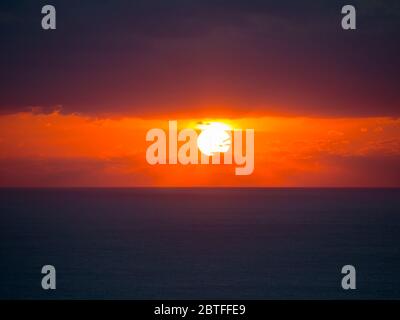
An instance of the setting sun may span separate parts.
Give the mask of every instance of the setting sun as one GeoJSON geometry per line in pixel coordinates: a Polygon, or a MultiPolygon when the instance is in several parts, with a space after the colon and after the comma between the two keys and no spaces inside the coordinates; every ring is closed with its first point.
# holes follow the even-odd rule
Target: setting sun
{"type": "Polygon", "coordinates": [[[210,156],[216,153],[224,153],[228,151],[231,145],[231,137],[229,133],[227,133],[233,129],[228,125],[223,123],[217,122],[209,122],[205,123],[198,124],[198,128],[202,130],[197,140],[197,144],[200,151],[205,155],[210,156]]]}

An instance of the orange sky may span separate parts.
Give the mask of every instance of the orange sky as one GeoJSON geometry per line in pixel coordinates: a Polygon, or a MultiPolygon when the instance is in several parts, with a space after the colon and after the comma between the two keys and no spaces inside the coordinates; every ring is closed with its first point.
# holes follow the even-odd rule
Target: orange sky
{"type": "MultiPolygon", "coordinates": [[[[251,176],[235,176],[234,171],[235,165],[148,165],[145,159],[146,147],[151,144],[145,141],[146,132],[152,128],[167,128],[167,119],[148,118],[144,119],[129,117],[121,118],[99,119],[78,115],[66,115],[56,112],[49,114],[40,114],[27,112],[0,116],[0,186],[210,186],[265,186],[276,187],[291,186],[295,187],[312,186],[400,186],[400,119],[386,118],[316,118],[294,117],[267,117],[239,118],[228,121],[236,128],[255,128],[255,170],[251,176]]],[[[191,118],[177,120],[181,128],[190,126],[197,121],[226,119],[191,118]]]]}

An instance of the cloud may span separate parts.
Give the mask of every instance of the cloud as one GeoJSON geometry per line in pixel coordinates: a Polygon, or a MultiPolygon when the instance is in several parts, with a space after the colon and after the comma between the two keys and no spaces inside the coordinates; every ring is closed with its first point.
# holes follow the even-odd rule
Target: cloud
{"type": "Polygon", "coordinates": [[[21,186],[34,187],[76,187],[99,186],[105,187],[126,186],[142,186],[151,185],[152,181],[151,176],[140,170],[140,163],[134,158],[120,158],[106,159],[84,158],[0,158],[0,186],[5,187],[21,186]]]}
{"type": "MultiPolygon", "coordinates": [[[[155,128],[164,128],[168,125],[165,119],[116,118],[94,118],[78,115],[66,115],[55,112],[48,114],[28,113],[0,116],[0,186],[272,186],[398,186],[398,179],[400,151],[400,120],[389,118],[317,118],[271,117],[239,118],[231,121],[234,128],[255,128],[255,170],[251,176],[234,176],[235,165],[149,165],[144,158],[149,143],[144,140],[148,129],[155,128]],[[361,128],[369,129],[362,133],[361,128]]],[[[179,119],[179,127],[184,128],[191,123],[197,123],[203,119],[179,119]]]]}
{"type": "Polygon", "coordinates": [[[54,1],[60,19],[56,32],[46,33],[39,28],[40,22],[37,5],[30,1],[22,1],[10,6],[0,7],[4,14],[19,17],[24,23],[8,21],[0,33],[0,41],[7,44],[0,53],[0,113],[15,113],[31,106],[51,107],[62,104],[64,114],[81,113],[93,115],[119,115],[154,116],[208,112],[244,115],[248,113],[317,116],[398,116],[400,111],[400,95],[397,82],[398,78],[400,46],[397,40],[400,33],[400,24],[383,22],[394,19],[398,5],[394,2],[385,2],[385,6],[371,6],[370,2],[358,4],[360,29],[352,33],[345,33],[340,27],[340,1],[242,1],[120,1],[108,2],[88,1],[54,1]]]}

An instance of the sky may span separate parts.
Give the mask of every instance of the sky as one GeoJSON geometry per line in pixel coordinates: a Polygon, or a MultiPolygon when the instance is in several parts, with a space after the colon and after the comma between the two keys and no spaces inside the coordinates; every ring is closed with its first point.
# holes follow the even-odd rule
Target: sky
{"type": "Polygon", "coordinates": [[[0,4],[0,186],[246,186],[290,187],[329,186],[400,187],[400,94],[399,85],[400,63],[400,3],[394,0],[304,1],[284,0],[142,1],[42,1],[6,1],[0,4]],[[251,176],[234,176],[231,166],[149,166],[145,160],[147,129],[166,126],[168,120],[178,120],[179,124],[216,119],[232,121],[237,128],[255,128],[255,170],[251,176]],[[352,3],[357,9],[357,30],[346,31],[341,28],[341,6],[352,3]],[[57,30],[47,31],[41,29],[41,6],[53,3],[57,12],[57,30]]]}

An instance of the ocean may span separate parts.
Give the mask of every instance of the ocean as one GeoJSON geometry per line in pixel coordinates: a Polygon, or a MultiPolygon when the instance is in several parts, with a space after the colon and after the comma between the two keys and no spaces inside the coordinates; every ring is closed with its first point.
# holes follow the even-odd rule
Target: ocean
{"type": "Polygon", "coordinates": [[[260,299],[400,299],[400,189],[299,189],[189,188],[185,189],[139,188],[57,188],[53,189],[0,189],[0,299],[260,299]],[[341,285],[343,265],[353,265],[356,270],[356,290],[343,290],[341,285]],[[45,265],[53,265],[56,269],[56,290],[43,290],[41,268],[45,265]]]}

